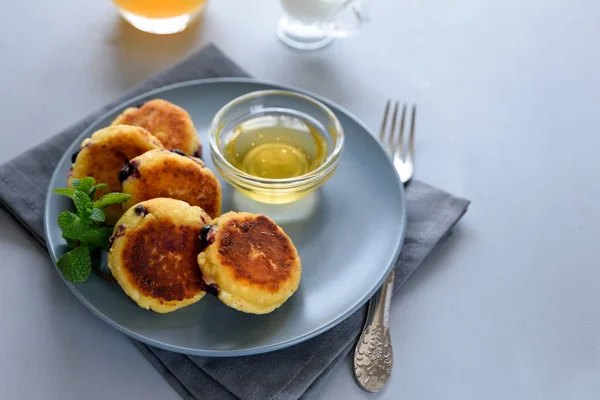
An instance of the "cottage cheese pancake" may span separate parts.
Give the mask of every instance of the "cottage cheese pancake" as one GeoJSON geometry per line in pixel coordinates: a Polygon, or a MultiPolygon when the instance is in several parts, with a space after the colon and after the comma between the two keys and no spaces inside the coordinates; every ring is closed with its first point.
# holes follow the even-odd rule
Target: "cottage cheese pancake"
{"type": "MultiPolygon", "coordinates": [[[[109,186],[105,189],[98,189],[95,194],[96,199],[110,192],[121,192],[121,186],[118,176],[121,168],[134,158],[150,150],[163,148],[162,143],[145,129],[139,127],[123,125],[114,125],[97,131],[90,137],[83,141],[78,152],[72,156],[73,166],[67,181],[70,188],[72,179],[79,179],[89,176],[94,178],[97,183],[105,183],[109,186]]],[[[105,210],[107,224],[114,224],[122,214],[122,205],[110,205],[105,210]]]]}
{"type": "Polygon", "coordinates": [[[125,172],[121,174],[122,192],[132,195],[130,199],[123,204],[123,209],[126,210],[139,202],[158,197],[172,198],[184,201],[191,205],[200,207],[209,215],[214,218],[220,216],[221,204],[221,189],[219,181],[213,172],[205,166],[200,159],[165,150],[155,150],[144,153],[130,161],[131,167],[127,168],[125,172]],[[125,174],[129,171],[130,175],[125,174]]]}
{"type": "Polygon", "coordinates": [[[205,295],[205,287],[200,269],[197,264],[197,255],[203,249],[199,236],[201,229],[210,219],[208,215],[198,207],[192,206],[180,200],[164,198],[157,198],[142,202],[130,208],[117,223],[114,230],[109,251],[108,263],[113,275],[126,294],[134,300],[140,307],[162,313],[167,313],[197,302],[205,295]]]}
{"type": "Polygon", "coordinates": [[[247,313],[262,314],[271,312],[284,303],[298,288],[301,276],[301,262],[296,249],[291,240],[278,225],[265,216],[246,213],[229,212],[216,219],[209,225],[204,227],[200,235],[207,247],[197,258],[205,283],[217,294],[219,299],[228,306],[247,313]]]}
{"type": "Polygon", "coordinates": [[[132,107],[127,109],[114,120],[112,124],[123,124],[139,126],[145,128],[155,136],[163,143],[165,148],[171,150],[178,149],[187,155],[194,155],[201,158],[201,144],[190,115],[182,108],[165,100],[155,99],[147,102],[138,108],[132,107]]]}

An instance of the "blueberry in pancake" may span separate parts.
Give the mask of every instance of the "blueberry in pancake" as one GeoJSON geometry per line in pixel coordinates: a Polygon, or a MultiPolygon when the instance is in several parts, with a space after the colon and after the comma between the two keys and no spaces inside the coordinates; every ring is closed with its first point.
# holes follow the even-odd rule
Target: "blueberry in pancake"
{"type": "Polygon", "coordinates": [[[128,209],[115,226],[108,257],[108,264],[112,274],[126,294],[134,300],[140,307],[160,313],[167,313],[195,303],[205,295],[205,286],[197,261],[197,255],[204,248],[199,236],[202,227],[211,219],[199,207],[191,206],[183,201],[166,198],[154,198],[140,203],[128,209]]]}
{"type": "Polygon", "coordinates": [[[194,155],[201,159],[201,144],[191,118],[187,111],[177,105],[161,99],[154,99],[145,103],[138,108],[134,107],[128,108],[114,120],[112,124],[123,124],[139,126],[145,128],[160,140],[163,144],[165,148],[170,150],[177,149],[190,156],[194,155]]]}
{"type": "Polygon", "coordinates": [[[265,314],[271,312],[283,304],[298,288],[301,276],[301,262],[297,251],[291,240],[279,226],[266,216],[246,213],[228,212],[201,229],[200,237],[206,247],[198,256],[198,262],[205,282],[211,291],[215,292],[220,300],[227,305],[242,312],[257,314],[265,314]]]}
{"type": "MultiPolygon", "coordinates": [[[[132,159],[150,150],[163,148],[163,144],[146,130],[140,127],[123,125],[114,125],[97,131],[90,137],[83,141],[78,152],[72,155],[73,166],[67,179],[70,188],[72,179],[79,179],[89,176],[93,177],[97,183],[105,183],[109,186],[105,189],[99,189],[95,194],[96,199],[110,192],[121,192],[121,186],[118,176],[121,169],[132,159]]],[[[105,210],[107,224],[114,224],[122,214],[122,206],[119,204],[108,206],[105,210]]]]}
{"type": "Polygon", "coordinates": [[[183,155],[176,151],[160,150],[154,150],[145,153],[133,159],[130,163],[135,166],[135,174],[132,167],[125,167],[121,175],[122,192],[132,196],[123,206],[124,211],[135,204],[150,199],[160,197],[172,198],[184,201],[191,205],[200,207],[212,218],[219,216],[221,209],[221,189],[219,181],[215,175],[200,159],[183,155]]]}

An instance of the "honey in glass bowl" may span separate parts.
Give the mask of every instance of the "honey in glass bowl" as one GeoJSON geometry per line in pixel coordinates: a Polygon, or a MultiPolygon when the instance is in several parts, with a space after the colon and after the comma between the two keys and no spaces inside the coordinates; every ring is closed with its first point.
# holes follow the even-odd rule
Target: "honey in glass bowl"
{"type": "Polygon", "coordinates": [[[327,140],[313,125],[306,121],[286,115],[266,115],[247,120],[234,129],[233,136],[226,145],[224,155],[227,160],[236,168],[251,175],[271,179],[281,179],[297,177],[313,171],[323,164],[327,156],[327,140]]]}
{"type": "Polygon", "coordinates": [[[338,165],[344,142],[343,130],[334,113],[321,102],[307,95],[287,90],[264,90],[245,94],[232,100],[221,108],[214,117],[209,129],[211,156],[217,172],[230,184],[242,194],[261,203],[284,204],[293,202],[316,190],[332,176],[338,165]]]}

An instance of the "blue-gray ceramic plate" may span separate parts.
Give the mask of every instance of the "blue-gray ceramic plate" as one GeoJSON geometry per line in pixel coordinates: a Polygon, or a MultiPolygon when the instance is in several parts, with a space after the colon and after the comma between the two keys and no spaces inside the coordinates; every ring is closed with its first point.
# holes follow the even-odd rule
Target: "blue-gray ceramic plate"
{"type": "MultiPolygon", "coordinates": [[[[318,192],[317,206],[311,215],[300,220],[281,224],[296,245],[302,260],[303,272],[299,290],[282,306],[271,314],[259,316],[242,313],[229,308],[210,295],[193,305],[168,314],[159,314],[139,308],[116,284],[112,284],[94,274],[83,284],[65,283],[78,299],[95,314],[130,337],[166,350],[202,356],[237,356],[267,352],[302,342],[336,325],[365,303],[381,285],[399,254],[406,226],[406,214],[403,189],[391,163],[378,143],[363,124],[348,112],[326,100],[294,88],[244,79],[212,79],[186,82],[157,89],[125,102],[96,121],[66,151],[53,174],[46,200],[45,217],[45,233],[50,254],[54,262],[67,250],[56,222],[58,214],[71,206],[69,199],[50,193],[53,188],[64,187],[71,156],[82,140],[98,129],[105,127],[125,108],[153,98],[162,98],[185,108],[191,116],[204,145],[204,161],[213,169],[209,154],[207,129],[212,118],[221,107],[236,97],[252,91],[268,89],[287,89],[311,95],[329,106],[339,118],[345,133],[345,146],[339,167],[333,176],[318,192]]],[[[242,207],[233,201],[233,190],[223,181],[223,212],[242,207]]]]}

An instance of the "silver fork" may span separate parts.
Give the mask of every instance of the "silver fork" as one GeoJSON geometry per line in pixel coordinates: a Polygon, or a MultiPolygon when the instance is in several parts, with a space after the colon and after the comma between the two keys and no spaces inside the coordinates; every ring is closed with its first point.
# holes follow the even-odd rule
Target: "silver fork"
{"type": "MultiPolygon", "coordinates": [[[[395,272],[392,269],[381,288],[370,300],[366,322],[356,347],[354,359],[354,371],[357,382],[364,389],[370,392],[375,392],[381,389],[389,379],[393,365],[393,352],[389,328],[389,319],[395,272]]],[[[391,126],[387,132],[388,117],[392,101],[387,100],[380,132],[380,140],[387,148],[388,153],[393,159],[394,166],[403,184],[408,183],[414,174],[413,156],[414,152],[414,138],[416,118],[416,106],[412,105],[408,143],[406,149],[404,143],[404,135],[407,105],[403,104],[398,129],[396,129],[398,118],[399,102],[395,100],[391,120],[391,126]]]]}

